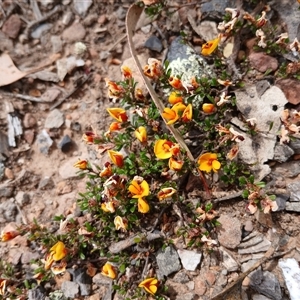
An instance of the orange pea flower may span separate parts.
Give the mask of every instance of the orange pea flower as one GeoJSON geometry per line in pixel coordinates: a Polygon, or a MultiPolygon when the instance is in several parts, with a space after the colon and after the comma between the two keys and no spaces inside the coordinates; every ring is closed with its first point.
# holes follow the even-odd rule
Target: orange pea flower
{"type": "Polygon", "coordinates": [[[130,185],[128,188],[128,190],[132,193],[132,197],[135,198],[141,198],[149,195],[149,187],[148,183],[144,180],[132,180],[130,185]]]}
{"type": "Polygon", "coordinates": [[[117,216],[114,218],[114,222],[116,230],[121,230],[126,231],[128,226],[128,221],[126,219],[119,216],[117,216]]]}
{"type": "Polygon", "coordinates": [[[125,110],[121,108],[107,108],[107,110],[111,117],[112,117],[118,121],[119,122],[126,122],[128,119],[128,117],[125,110]]]}
{"type": "Polygon", "coordinates": [[[119,85],[115,82],[108,80],[110,79],[105,78],[106,85],[108,88],[108,97],[113,99],[117,100],[123,97],[124,93],[124,88],[120,85],[119,85]]]}
{"type": "Polygon", "coordinates": [[[141,101],[145,101],[146,99],[145,95],[144,95],[142,90],[140,88],[136,88],[134,92],[134,95],[136,99],[141,101]]]}
{"type": "Polygon", "coordinates": [[[204,113],[210,114],[214,112],[215,110],[215,106],[211,103],[205,103],[202,105],[202,109],[204,113]]]}
{"type": "Polygon", "coordinates": [[[83,141],[84,141],[89,144],[91,143],[95,143],[94,142],[97,136],[96,135],[93,131],[87,131],[89,132],[85,132],[82,137],[83,141]]]}
{"type": "Polygon", "coordinates": [[[132,78],[132,73],[131,69],[127,66],[123,66],[121,67],[121,71],[123,75],[123,76],[125,79],[129,79],[132,78]]]}
{"type": "Polygon", "coordinates": [[[210,172],[211,172],[212,169],[215,173],[216,172],[220,169],[221,165],[219,161],[217,159],[217,154],[213,153],[205,153],[200,156],[198,160],[199,168],[201,171],[210,172]]]}
{"type": "Polygon", "coordinates": [[[182,103],[183,102],[183,98],[178,92],[174,91],[172,91],[169,96],[168,100],[170,104],[182,103]]]}
{"type": "Polygon", "coordinates": [[[109,132],[117,131],[121,129],[122,129],[122,127],[121,123],[117,122],[112,122],[109,127],[109,132]]]}
{"type": "Polygon", "coordinates": [[[78,168],[82,170],[86,170],[88,165],[88,164],[87,160],[81,160],[79,159],[73,166],[76,168],[78,168]]]}
{"type": "Polygon", "coordinates": [[[187,122],[191,121],[193,112],[192,108],[192,104],[188,104],[184,111],[183,112],[182,116],[181,118],[183,122],[187,122]]]}
{"type": "Polygon", "coordinates": [[[6,232],[2,232],[1,237],[1,241],[4,242],[8,241],[14,238],[20,234],[18,231],[8,231],[6,232]]]}
{"type": "Polygon", "coordinates": [[[115,270],[113,266],[109,263],[108,262],[102,267],[102,271],[101,274],[110,278],[115,279],[117,275],[115,270]]]}
{"type": "Polygon", "coordinates": [[[99,176],[102,177],[110,177],[112,174],[112,167],[110,163],[108,162],[106,162],[104,166],[104,169],[100,172],[99,176]]]}
{"type": "Polygon", "coordinates": [[[209,56],[210,55],[214,52],[217,47],[219,43],[220,39],[218,36],[216,39],[208,41],[208,42],[202,45],[202,49],[201,54],[205,56],[209,56]]]}
{"type": "Polygon", "coordinates": [[[170,76],[168,80],[169,83],[173,88],[178,89],[178,90],[183,88],[183,86],[181,80],[179,78],[172,76],[170,76]]]}
{"type": "Polygon", "coordinates": [[[5,279],[0,278],[0,295],[4,296],[3,295],[5,294],[6,290],[6,288],[7,280],[5,279]]]}
{"type": "Polygon", "coordinates": [[[115,211],[114,203],[111,201],[107,201],[109,202],[105,202],[101,204],[101,209],[105,212],[114,213],[115,211]]]}
{"type": "Polygon", "coordinates": [[[179,119],[179,115],[178,115],[177,111],[171,108],[164,108],[164,110],[162,114],[162,115],[167,121],[167,123],[165,124],[169,125],[173,124],[179,119]]]}
{"type": "Polygon", "coordinates": [[[58,261],[62,259],[66,256],[67,252],[67,250],[63,242],[59,241],[51,248],[50,247],[50,252],[47,254],[45,264],[45,269],[48,270],[51,266],[54,261],[58,261]]]}
{"type": "Polygon", "coordinates": [[[111,150],[109,150],[107,151],[109,156],[111,160],[116,166],[121,167],[124,165],[124,158],[122,154],[118,152],[111,150]]]}
{"type": "Polygon", "coordinates": [[[150,209],[149,205],[146,200],[142,199],[143,198],[138,198],[138,211],[145,214],[146,213],[148,213],[150,209]]]}
{"type": "Polygon", "coordinates": [[[179,145],[167,140],[164,140],[160,139],[155,142],[154,148],[154,152],[157,158],[162,159],[167,159],[174,155],[178,155],[180,151],[179,145]]]}
{"type": "Polygon", "coordinates": [[[161,63],[159,60],[153,58],[149,58],[148,61],[148,65],[145,66],[143,70],[144,74],[148,77],[152,79],[157,79],[162,75],[163,71],[161,63]]]}
{"type": "Polygon", "coordinates": [[[177,192],[177,190],[171,187],[166,187],[168,188],[163,188],[158,192],[157,196],[160,201],[161,201],[170,197],[177,192]]]}
{"type": "Polygon", "coordinates": [[[147,132],[145,127],[142,126],[138,127],[135,131],[135,135],[137,139],[141,142],[142,142],[142,143],[147,141],[147,132]]]}
{"type": "Polygon", "coordinates": [[[157,292],[158,286],[158,280],[155,278],[147,278],[138,285],[138,287],[144,288],[144,290],[153,295],[157,292]]]}
{"type": "Polygon", "coordinates": [[[174,171],[178,171],[182,169],[184,162],[185,161],[174,159],[176,158],[170,157],[168,164],[170,169],[174,171]]]}

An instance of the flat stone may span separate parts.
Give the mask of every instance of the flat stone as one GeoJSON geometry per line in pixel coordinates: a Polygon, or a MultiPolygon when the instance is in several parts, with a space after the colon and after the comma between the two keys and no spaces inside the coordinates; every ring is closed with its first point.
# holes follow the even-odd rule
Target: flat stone
{"type": "Polygon", "coordinates": [[[266,252],[269,248],[271,244],[271,242],[264,237],[263,236],[263,240],[260,242],[254,245],[243,249],[244,248],[239,248],[238,251],[239,254],[246,254],[262,252],[266,252]]]}
{"type": "Polygon", "coordinates": [[[176,300],[193,300],[195,295],[193,294],[195,293],[189,292],[191,293],[186,293],[182,295],[178,295],[176,298],[176,300]]]}
{"type": "Polygon", "coordinates": [[[247,220],[245,223],[244,228],[244,230],[248,232],[252,232],[253,230],[253,222],[251,220],[247,220]]]}
{"type": "Polygon", "coordinates": [[[79,285],[77,283],[70,281],[64,281],[62,284],[61,289],[63,292],[65,297],[73,299],[77,297],[79,294],[79,285]]]}
{"type": "Polygon", "coordinates": [[[26,142],[30,145],[32,145],[33,141],[34,141],[35,133],[34,129],[27,129],[25,130],[23,135],[26,142]]]}
{"type": "Polygon", "coordinates": [[[34,39],[39,39],[48,31],[52,28],[53,24],[48,23],[44,23],[40,25],[34,29],[31,33],[31,37],[34,39]]]}
{"type": "Polygon", "coordinates": [[[35,126],[37,122],[37,121],[33,114],[29,113],[26,113],[23,120],[23,124],[25,128],[30,128],[35,126]]]}
{"type": "Polygon", "coordinates": [[[45,128],[49,128],[50,129],[55,128],[59,128],[63,125],[64,121],[64,114],[59,110],[57,109],[53,109],[48,115],[45,122],[45,128]]]}
{"type": "Polygon", "coordinates": [[[296,105],[300,103],[299,95],[300,91],[300,85],[299,80],[290,78],[286,79],[281,79],[276,82],[276,85],[282,90],[286,97],[289,103],[296,105]]]}
{"type": "Polygon", "coordinates": [[[271,299],[263,295],[257,294],[253,295],[252,296],[252,300],[271,300],[271,299]]]}
{"type": "Polygon", "coordinates": [[[289,201],[294,202],[300,202],[300,182],[293,182],[295,183],[291,183],[287,185],[287,188],[290,192],[290,196],[289,201]]]}
{"type": "Polygon", "coordinates": [[[243,273],[250,269],[253,265],[257,263],[258,259],[252,259],[248,261],[247,262],[242,264],[241,266],[241,270],[243,273]]]}
{"type": "Polygon", "coordinates": [[[298,161],[290,161],[280,164],[280,166],[276,167],[276,172],[278,173],[283,177],[289,177],[287,178],[295,177],[300,174],[300,162],[298,161]]]}
{"type": "Polygon", "coordinates": [[[276,195],[276,199],[275,200],[277,204],[278,208],[277,211],[283,211],[286,207],[286,203],[289,198],[290,197],[288,193],[286,194],[280,194],[276,195]]]}
{"type": "Polygon", "coordinates": [[[173,278],[173,281],[180,283],[186,283],[190,281],[190,279],[187,274],[183,271],[179,271],[181,272],[176,273],[173,278]]]}
{"type": "Polygon", "coordinates": [[[81,23],[74,23],[68,28],[63,31],[62,37],[64,41],[71,43],[71,42],[75,42],[83,40],[86,34],[86,30],[85,29],[81,23]]]}
{"type": "Polygon", "coordinates": [[[73,0],[73,5],[76,12],[80,17],[84,18],[86,15],[88,11],[88,10],[93,3],[93,1],[91,0],[87,0],[83,1],[73,0]]]}
{"type": "Polygon", "coordinates": [[[157,36],[153,35],[147,39],[145,43],[145,47],[151,50],[159,53],[163,50],[163,46],[160,40],[157,36]]]}
{"type": "Polygon", "coordinates": [[[18,36],[21,26],[21,21],[18,15],[17,14],[13,14],[7,19],[3,25],[2,30],[7,36],[13,39],[14,39],[18,36]]]}
{"type": "Polygon", "coordinates": [[[70,158],[60,166],[59,171],[59,175],[60,175],[62,179],[67,179],[71,178],[78,177],[78,173],[77,175],[78,169],[73,166],[78,160],[78,158],[70,158]]]}
{"type": "Polygon", "coordinates": [[[293,258],[288,258],[286,259],[279,259],[278,265],[282,271],[286,285],[287,288],[289,292],[290,299],[293,300],[297,300],[299,299],[300,291],[300,270],[298,262],[293,258]]]}
{"type": "Polygon", "coordinates": [[[58,53],[62,51],[63,44],[60,36],[56,35],[52,35],[54,36],[51,36],[52,52],[54,53],[58,53]]]}
{"type": "Polygon", "coordinates": [[[241,243],[239,246],[239,248],[246,248],[256,245],[264,240],[264,235],[262,234],[258,234],[254,236],[246,241],[241,243]]]}
{"type": "Polygon", "coordinates": [[[174,272],[179,271],[181,268],[178,255],[176,251],[172,246],[167,246],[164,250],[160,250],[156,256],[158,268],[159,273],[164,276],[168,276],[174,272]]]}
{"type": "Polygon", "coordinates": [[[185,269],[191,271],[195,271],[201,260],[202,255],[201,253],[197,253],[194,251],[186,250],[182,250],[178,249],[177,252],[180,258],[182,264],[185,269]]]}
{"type": "Polygon", "coordinates": [[[199,295],[200,296],[204,295],[205,294],[207,289],[207,285],[205,281],[204,282],[204,278],[200,275],[194,278],[195,286],[195,294],[199,295]]]}
{"type": "Polygon", "coordinates": [[[44,300],[46,297],[47,293],[45,289],[41,286],[40,285],[34,288],[35,289],[30,289],[28,292],[28,300],[44,300]]]}
{"type": "Polygon", "coordinates": [[[42,94],[41,99],[43,102],[52,102],[60,95],[61,91],[55,88],[50,88],[48,89],[42,94]]]}
{"type": "Polygon", "coordinates": [[[218,239],[221,245],[225,247],[225,248],[234,249],[240,244],[242,234],[241,225],[241,224],[238,218],[233,217],[223,214],[218,220],[221,224],[217,229],[218,235],[218,239]]]}
{"type": "Polygon", "coordinates": [[[42,153],[46,155],[48,154],[51,147],[53,143],[53,141],[50,137],[48,133],[44,128],[39,135],[38,133],[37,140],[37,144],[40,151],[42,153]]]}
{"type": "Polygon", "coordinates": [[[277,300],[282,300],[282,295],[280,285],[278,280],[274,274],[269,272],[270,271],[264,271],[263,274],[261,283],[257,283],[253,284],[250,280],[250,286],[259,293],[264,295],[272,299],[277,300]]]}
{"type": "Polygon", "coordinates": [[[222,263],[225,268],[226,268],[228,272],[233,272],[238,270],[239,268],[239,266],[235,259],[231,256],[231,255],[225,248],[221,246],[219,249],[221,252],[222,257],[223,259],[222,263]]]}
{"type": "Polygon", "coordinates": [[[278,62],[276,58],[270,56],[262,52],[251,52],[248,58],[250,65],[255,69],[260,72],[264,73],[265,72],[268,70],[272,70],[273,71],[277,70],[278,66],[278,62]]]}
{"type": "Polygon", "coordinates": [[[285,162],[295,153],[293,149],[287,145],[283,144],[282,145],[278,143],[277,143],[274,150],[274,160],[275,160],[281,163],[285,162]]]}
{"type": "Polygon", "coordinates": [[[285,206],[286,211],[289,211],[300,212],[300,202],[286,202],[286,208],[285,206]]]}

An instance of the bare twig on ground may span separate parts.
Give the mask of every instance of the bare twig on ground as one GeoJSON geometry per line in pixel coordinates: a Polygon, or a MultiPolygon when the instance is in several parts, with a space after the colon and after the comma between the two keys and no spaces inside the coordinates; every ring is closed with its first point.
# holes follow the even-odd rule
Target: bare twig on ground
{"type": "Polygon", "coordinates": [[[24,33],[28,40],[30,35],[32,29],[41,23],[46,21],[54,15],[62,10],[62,7],[59,5],[56,6],[56,7],[39,19],[31,22],[28,24],[24,32],[24,33]]]}
{"type": "Polygon", "coordinates": [[[67,99],[72,95],[83,85],[89,80],[92,75],[92,73],[91,73],[88,75],[79,82],[75,88],[66,95],[60,100],[52,106],[51,105],[50,110],[52,110],[59,106],[67,99]]]}
{"type": "Polygon", "coordinates": [[[28,101],[42,103],[46,103],[46,101],[42,101],[41,98],[35,97],[30,96],[17,93],[13,93],[0,91],[0,94],[4,95],[9,97],[16,98],[28,101]]]}

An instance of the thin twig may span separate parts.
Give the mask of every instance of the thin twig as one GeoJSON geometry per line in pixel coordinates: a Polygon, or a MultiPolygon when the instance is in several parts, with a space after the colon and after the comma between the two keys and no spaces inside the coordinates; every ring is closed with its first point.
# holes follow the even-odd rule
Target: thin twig
{"type": "Polygon", "coordinates": [[[73,94],[83,85],[89,80],[92,74],[91,72],[89,75],[88,75],[82,80],[81,81],[76,87],[60,100],[52,106],[51,105],[50,110],[52,110],[59,106],[67,99],[73,94]]]}
{"type": "Polygon", "coordinates": [[[0,94],[10,97],[14,97],[20,99],[28,101],[41,103],[45,103],[48,101],[44,101],[40,99],[42,98],[34,97],[30,96],[16,93],[2,92],[0,92],[0,94]]]}
{"type": "Polygon", "coordinates": [[[62,7],[59,5],[52,10],[48,13],[44,15],[41,19],[30,22],[27,26],[24,32],[24,33],[28,40],[32,29],[41,23],[44,22],[50,18],[54,15],[62,10],[62,7]]]}

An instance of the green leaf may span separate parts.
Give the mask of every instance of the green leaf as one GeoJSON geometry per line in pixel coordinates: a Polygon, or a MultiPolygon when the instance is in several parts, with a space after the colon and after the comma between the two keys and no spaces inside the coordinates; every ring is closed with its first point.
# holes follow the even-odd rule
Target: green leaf
{"type": "Polygon", "coordinates": [[[243,191],[241,196],[245,199],[248,198],[249,194],[249,191],[247,190],[245,190],[243,191]]]}

